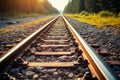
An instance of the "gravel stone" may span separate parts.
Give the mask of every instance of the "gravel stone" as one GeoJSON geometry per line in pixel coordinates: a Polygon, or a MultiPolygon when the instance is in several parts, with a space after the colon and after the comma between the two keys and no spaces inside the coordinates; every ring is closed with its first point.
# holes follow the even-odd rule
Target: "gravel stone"
{"type": "Polygon", "coordinates": [[[19,72],[20,72],[19,68],[14,68],[10,70],[10,74],[16,77],[19,72]]]}
{"type": "Polygon", "coordinates": [[[33,61],[37,58],[33,55],[29,57],[25,60],[29,61],[33,61]]]}
{"type": "Polygon", "coordinates": [[[57,71],[56,67],[55,69],[46,69],[48,73],[49,72],[53,72],[57,71]]]}
{"type": "Polygon", "coordinates": [[[33,77],[33,79],[38,79],[39,77],[39,75],[35,74],[33,77]]]}
{"type": "Polygon", "coordinates": [[[33,75],[35,75],[35,72],[31,71],[28,71],[24,74],[27,76],[29,77],[27,78],[33,78],[33,75]]]}
{"type": "Polygon", "coordinates": [[[34,67],[29,67],[25,70],[30,71],[34,71],[34,67]]]}
{"type": "Polygon", "coordinates": [[[41,67],[35,67],[35,72],[38,73],[42,72],[43,68],[41,67]]]}
{"type": "Polygon", "coordinates": [[[71,78],[75,75],[73,73],[69,73],[68,76],[70,78],[71,78]]]}
{"type": "Polygon", "coordinates": [[[37,51],[35,47],[31,48],[31,53],[35,53],[37,51]]]}
{"type": "Polygon", "coordinates": [[[56,76],[60,73],[56,72],[53,72],[53,76],[57,77],[56,76]]]}

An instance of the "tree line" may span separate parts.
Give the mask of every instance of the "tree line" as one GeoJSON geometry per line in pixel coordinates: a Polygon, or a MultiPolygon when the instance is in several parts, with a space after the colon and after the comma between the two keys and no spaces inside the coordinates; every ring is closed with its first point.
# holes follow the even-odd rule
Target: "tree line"
{"type": "Polygon", "coordinates": [[[0,13],[6,13],[15,12],[30,13],[34,13],[47,14],[58,13],[58,10],[52,6],[50,2],[47,0],[0,0],[0,13]]]}
{"type": "Polygon", "coordinates": [[[115,13],[117,13],[117,15],[120,11],[120,0],[69,0],[69,2],[65,8],[64,11],[64,13],[80,13],[82,11],[86,11],[90,13],[97,13],[101,11],[109,11],[115,13]]]}

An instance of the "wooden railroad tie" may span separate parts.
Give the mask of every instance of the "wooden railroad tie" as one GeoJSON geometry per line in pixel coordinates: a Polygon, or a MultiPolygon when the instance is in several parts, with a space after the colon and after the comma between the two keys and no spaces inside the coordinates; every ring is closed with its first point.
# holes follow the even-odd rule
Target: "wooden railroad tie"
{"type": "Polygon", "coordinates": [[[68,40],[43,40],[46,42],[68,42],[68,40]]]}
{"type": "Polygon", "coordinates": [[[7,48],[11,48],[15,46],[17,44],[8,44],[4,46],[7,48]]]}
{"type": "Polygon", "coordinates": [[[120,66],[120,61],[104,61],[110,65],[116,65],[120,66]]]}
{"type": "Polygon", "coordinates": [[[69,47],[71,45],[39,45],[42,47],[69,47]]]}
{"type": "Polygon", "coordinates": [[[66,38],[68,36],[45,36],[48,38],[66,38]]]}
{"type": "Polygon", "coordinates": [[[36,52],[33,54],[38,55],[71,55],[73,53],[71,52],[36,52]]]}
{"type": "Polygon", "coordinates": [[[77,62],[30,62],[29,61],[28,66],[32,66],[30,67],[35,66],[48,67],[73,67],[77,64],[80,64],[77,62]]]}

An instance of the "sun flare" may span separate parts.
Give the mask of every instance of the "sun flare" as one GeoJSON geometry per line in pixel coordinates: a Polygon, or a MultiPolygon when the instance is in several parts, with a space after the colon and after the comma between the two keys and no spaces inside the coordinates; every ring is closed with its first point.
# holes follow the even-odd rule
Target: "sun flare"
{"type": "Polygon", "coordinates": [[[53,6],[54,7],[58,9],[58,10],[62,10],[63,11],[65,6],[66,6],[69,0],[49,0],[53,6]]]}

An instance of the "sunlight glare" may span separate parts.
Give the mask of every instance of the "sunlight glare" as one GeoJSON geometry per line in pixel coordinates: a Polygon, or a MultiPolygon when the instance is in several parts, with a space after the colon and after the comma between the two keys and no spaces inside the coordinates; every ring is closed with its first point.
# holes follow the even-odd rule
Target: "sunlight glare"
{"type": "Polygon", "coordinates": [[[58,9],[58,10],[62,10],[63,11],[65,6],[66,6],[69,0],[49,0],[53,6],[54,7],[58,9]]]}
{"type": "Polygon", "coordinates": [[[37,1],[43,2],[45,0],[39,0],[37,1]]]}

